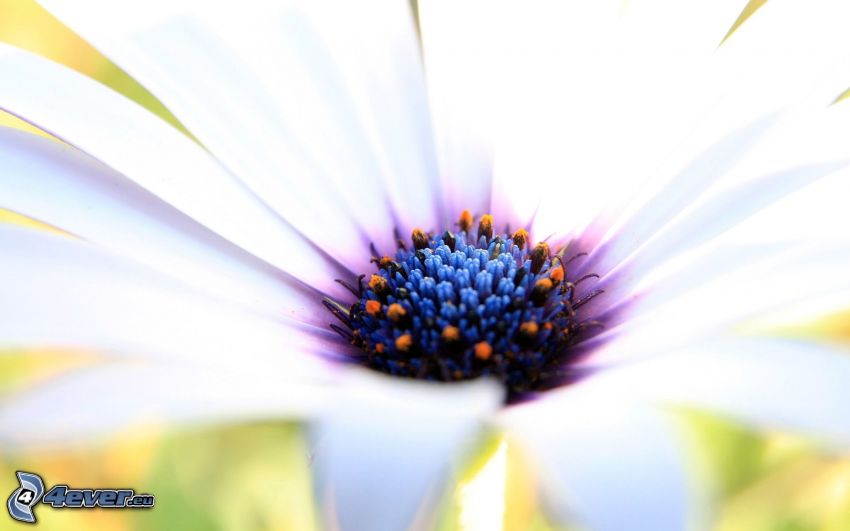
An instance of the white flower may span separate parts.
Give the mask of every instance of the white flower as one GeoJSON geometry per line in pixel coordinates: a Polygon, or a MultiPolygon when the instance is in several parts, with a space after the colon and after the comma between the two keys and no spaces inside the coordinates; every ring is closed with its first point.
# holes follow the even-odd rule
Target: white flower
{"type": "Polygon", "coordinates": [[[704,407],[759,426],[798,431],[838,445],[849,441],[850,359],[830,346],[767,337],[757,326],[826,311],[848,301],[848,105],[830,103],[850,85],[846,1],[773,1],[760,9],[718,47],[745,7],[738,1],[453,2],[420,0],[421,51],[406,1],[241,3],[238,9],[185,0],[137,3],[44,0],[50,10],[156,95],[198,139],[203,148],[135,104],[69,69],[5,45],[0,54],[0,107],[63,139],[66,145],[16,131],[0,130],[0,206],[57,227],[64,236],[2,226],[0,337],[3,347],[58,346],[87,349],[104,355],[94,364],[4,399],[0,419],[3,448],[97,436],[139,420],[218,421],[273,417],[303,419],[314,427],[318,492],[327,518],[345,529],[396,529],[427,520],[428,506],[452,462],[485,424],[505,429],[539,466],[545,496],[555,515],[598,529],[681,529],[687,524],[687,489],[682,447],[667,409],[671,404],[704,407]],[[594,272],[590,285],[605,291],[579,310],[581,321],[599,320],[604,327],[571,347],[563,368],[578,381],[504,408],[502,386],[483,377],[460,385],[417,383],[330,360],[357,354],[328,327],[334,320],[321,301],[356,302],[336,280],[374,271],[370,243],[389,254],[395,247],[394,228],[406,236],[416,226],[440,235],[464,208],[529,230],[533,241],[569,242],[568,252],[579,254],[566,280],[594,272]]]}

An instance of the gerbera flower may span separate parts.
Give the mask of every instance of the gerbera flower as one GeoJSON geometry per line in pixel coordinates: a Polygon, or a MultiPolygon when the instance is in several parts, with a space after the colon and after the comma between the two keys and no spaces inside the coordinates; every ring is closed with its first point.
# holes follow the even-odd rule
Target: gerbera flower
{"type": "Polygon", "coordinates": [[[0,132],[2,207],[56,229],[42,232],[3,226],[1,338],[5,347],[64,347],[100,353],[96,362],[4,399],[0,420],[3,445],[55,444],[98,436],[139,420],[222,421],[266,417],[303,419],[312,426],[317,489],[326,525],[350,529],[398,529],[428,523],[429,511],[448,469],[485,426],[505,431],[538,467],[547,505],[556,517],[599,529],[678,529],[686,526],[686,478],[680,442],[668,406],[699,406],[759,425],[803,432],[833,443],[850,439],[846,411],[850,358],[828,346],[767,337],[764,324],[827,310],[847,300],[846,196],[849,114],[840,97],[850,84],[841,56],[849,41],[843,2],[695,2],[659,1],[508,4],[419,2],[422,49],[407,2],[252,2],[237,9],[174,0],[159,4],[44,1],[51,11],[159,97],[197,141],[91,79],[25,52],[5,46],[0,57],[0,106],[64,142],[10,130],[0,132]]]}

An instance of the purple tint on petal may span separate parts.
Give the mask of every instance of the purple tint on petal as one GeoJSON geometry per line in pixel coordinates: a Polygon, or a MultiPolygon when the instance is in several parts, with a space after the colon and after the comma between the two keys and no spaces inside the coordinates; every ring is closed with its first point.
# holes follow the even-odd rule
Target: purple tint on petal
{"type": "Polygon", "coordinates": [[[596,318],[605,323],[605,327],[596,330],[588,334],[588,339],[575,346],[570,362],[572,370],[584,376],[593,374],[592,368],[582,366],[602,349],[618,339],[626,330],[621,326],[629,320],[640,296],[638,295],[604,312],[604,313],[596,318]]]}
{"type": "Polygon", "coordinates": [[[648,241],[663,228],[666,223],[696,201],[713,183],[738,162],[765,134],[778,121],[779,113],[770,113],[721,138],[693,159],[644,205],[626,221],[618,233],[593,250],[590,260],[593,266],[605,271],[596,271],[601,274],[606,274],[628,259],[631,254],[648,241]]]}
{"type": "Polygon", "coordinates": [[[575,261],[574,274],[580,276],[589,273],[596,273],[602,275],[607,272],[593,269],[594,266],[598,265],[601,259],[605,255],[604,250],[604,244],[601,243],[609,228],[610,224],[600,219],[596,219],[574,240],[573,244],[574,248],[582,250],[588,254],[580,258],[575,261]]]}
{"type": "Polygon", "coordinates": [[[281,320],[282,324],[299,331],[310,337],[314,345],[310,348],[306,348],[304,352],[329,362],[333,362],[331,366],[336,366],[337,363],[347,361],[348,356],[347,353],[353,348],[324,323],[316,325],[300,322],[294,324],[291,320],[281,320]]]}
{"type": "Polygon", "coordinates": [[[596,282],[586,282],[578,287],[576,296],[579,300],[591,297],[593,298],[581,307],[582,314],[592,318],[599,315],[621,301],[627,296],[631,294],[633,289],[634,279],[627,268],[621,268],[600,279],[596,282]],[[601,292],[597,295],[592,296],[595,292],[601,292]]]}
{"type": "Polygon", "coordinates": [[[537,209],[530,215],[522,215],[511,205],[509,201],[500,201],[495,198],[492,199],[489,213],[495,217],[493,218],[499,220],[498,229],[501,230],[507,227],[511,230],[504,232],[512,232],[522,228],[526,229],[532,237],[532,241],[536,241],[539,235],[535,235],[533,229],[535,216],[537,215],[537,209]]]}

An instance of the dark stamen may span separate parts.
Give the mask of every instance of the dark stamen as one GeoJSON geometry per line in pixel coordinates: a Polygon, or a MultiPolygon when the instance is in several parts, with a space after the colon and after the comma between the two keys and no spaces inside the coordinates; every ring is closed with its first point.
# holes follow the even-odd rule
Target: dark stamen
{"type": "Polygon", "coordinates": [[[605,292],[601,289],[600,289],[593,291],[589,294],[584,297],[573,303],[573,308],[576,310],[597,296],[605,292]]]}
{"type": "Polygon", "coordinates": [[[539,243],[534,248],[530,254],[531,266],[531,272],[536,275],[540,272],[545,262],[549,257],[549,246],[545,243],[539,243]]]}
{"type": "Polygon", "coordinates": [[[325,307],[338,319],[349,328],[352,328],[352,324],[350,319],[349,314],[344,311],[335,303],[327,300],[323,300],[322,302],[325,307]]]}
{"type": "Polygon", "coordinates": [[[339,326],[335,324],[330,324],[330,328],[337,332],[340,336],[350,342],[353,341],[354,337],[350,331],[346,330],[339,326]]]}
{"type": "Polygon", "coordinates": [[[588,255],[588,253],[586,252],[581,252],[572,256],[566,263],[566,265],[568,265],[578,258],[583,257],[588,255]]]}
{"type": "MultiPolygon", "coordinates": [[[[362,295],[362,285],[358,282],[360,289],[356,289],[347,282],[339,279],[334,280],[341,285],[354,295],[354,296],[359,297],[362,295]]],[[[358,280],[362,279],[363,277],[362,275],[358,280]]]]}

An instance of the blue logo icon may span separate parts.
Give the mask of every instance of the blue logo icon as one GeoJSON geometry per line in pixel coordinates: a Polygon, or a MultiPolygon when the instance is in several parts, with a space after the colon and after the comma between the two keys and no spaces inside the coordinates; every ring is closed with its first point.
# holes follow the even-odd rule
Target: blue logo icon
{"type": "Polygon", "coordinates": [[[41,477],[35,474],[26,472],[18,471],[17,476],[20,487],[13,492],[9,498],[7,504],[10,515],[16,520],[29,523],[35,523],[36,519],[32,508],[38,503],[44,493],[44,484],[41,477]]]}

